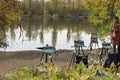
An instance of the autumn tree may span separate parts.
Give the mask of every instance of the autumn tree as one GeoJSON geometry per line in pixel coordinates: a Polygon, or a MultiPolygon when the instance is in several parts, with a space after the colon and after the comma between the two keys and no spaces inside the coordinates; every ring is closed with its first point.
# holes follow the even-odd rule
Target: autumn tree
{"type": "Polygon", "coordinates": [[[89,20],[95,24],[101,24],[107,21],[112,18],[112,17],[116,15],[120,16],[120,12],[119,14],[120,10],[120,1],[118,0],[85,0],[85,6],[89,11],[89,20]]]}
{"type": "Polygon", "coordinates": [[[22,13],[22,10],[20,9],[20,5],[18,1],[16,0],[0,0],[0,26],[6,25],[8,23],[17,19],[19,19],[22,13]]]}

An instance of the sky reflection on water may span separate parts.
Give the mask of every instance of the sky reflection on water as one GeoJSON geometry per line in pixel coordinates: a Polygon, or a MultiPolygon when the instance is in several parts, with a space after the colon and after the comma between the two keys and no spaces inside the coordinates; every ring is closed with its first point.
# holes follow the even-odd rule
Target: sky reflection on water
{"type": "MultiPolygon", "coordinates": [[[[62,49],[74,49],[74,48],[70,46],[74,46],[74,40],[79,40],[77,39],[83,40],[86,47],[84,47],[84,49],[88,49],[88,47],[90,44],[91,33],[95,33],[98,32],[99,29],[98,29],[89,23],[86,19],[73,20],[53,20],[49,19],[42,21],[40,17],[31,17],[33,18],[28,17],[24,17],[22,21],[22,23],[14,23],[9,27],[1,27],[0,30],[1,35],[0,37],[2,41],[6,41],[6,44],[7,42],[9,46],[6,49],[0,48],[0,50],[13,51],[30,50],[38,50],[35,48],[40,47],[42,47],[46,45],[47,44],[51,46],[55,46],[55,47],[57,50],[62,49]]],[[[99,49],[101,46],[101,42],[99,38],[98,39],[99,45],[99,49]]],[[[97,48],[94,44],[93,47],[93,48],[97,48]]]]}
{"type": "MultiPolygon", "coordinates": [[[[9,45],[6,49],[0,49],[0,50],[13,51],[29,50],[38,50],[35,48],[40,47],[42,47],[46,45],[47,44],[51,46],[52,46],[52,37],[51,37],[52,35],[50,31],[48,32],[49,31],[45,31],[44,36],[44,40],[43,45],[41,42],[40,44],[40,39],[38,35],[37,38],[34,40],[29,41],[27,38],[23,38],[25,39],[23,41],[21,37],[19,40],[19,34],[19,30],[16,30],[16,34],[17,33],[15,39],[16,40],[11,39],[10,34],[11,33],[7,33],[9,45]]],[[[59,32],[58,32],[57,36],[56,47],[55,47],[57,50],[62,49],[72,50],[71,49],[73,50],[75,48],[71,47],[74,45],[74,40],[77,40],[74,38],[75,34],[74,33],[72,34],[73,38],[72,36],[68,42],[67,39],[66,34],[67,36],[67,30],[63,30],[59,32]]],[[[84,32],[82,32],[80,36],[81,36],[81,40],[83,40],[86,47],[84,47],[84,49],[88,49],[88,47],[90,44],[90,39],[91,35],[84,32]]],[[[101,42],[102,41],[98,40],[99,42],[99,46],[100,48],[101,46],[101,42]]],[[[94,47],[96,46],[94,44],[93,48],[97,48],[99,47],[94,47]]]]}

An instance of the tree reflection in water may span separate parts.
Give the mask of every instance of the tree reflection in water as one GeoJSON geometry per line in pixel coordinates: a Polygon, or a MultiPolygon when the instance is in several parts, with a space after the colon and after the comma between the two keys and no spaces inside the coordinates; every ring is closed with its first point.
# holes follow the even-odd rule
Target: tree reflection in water
{"type": "MultiPolygon", "coordinates": [[[[71,42],[72,44],[75,38],[80,39],[81,39],[86,36],[85,35],[81,36],[83,32],[88,35],[93,32],[98,32],[98,29],[88,22],[87,19],[61,19],[57,20],[47,19],[42,19],[42,17],[38,16],[40,17],[23,17],[19,23],[14,23],[9,27],[0,27],[1,28],[5,28],[3,29],[4,30],[0,29],[1,34],[3,31],[3,33],[0,37],[1,40],[8,41],[16,41],[19,47],[18,46],[18,51],[19,49],[21,50],[26,48],[29,49],[35,49],[35,47],[42,46],[46,45],[47,44],[51,45],[55,47],[62,48],[62,49],[66,48],[68,44],[72,46],[71,42]],[[8,34],[6,39],[6,33],[8,34]],[[22,40],[22,44],[21,42],[22,40]],[[60,42],[61,41],[63,42],[60,42]]],[[[11,49],[11,46],[14,51],[15,49],[13,45],[12,47],[13,44],[11,45],[10,45],[8,49],[11,49]]],[[[70,47],[69,45],[68,48],[70,47]]]]}

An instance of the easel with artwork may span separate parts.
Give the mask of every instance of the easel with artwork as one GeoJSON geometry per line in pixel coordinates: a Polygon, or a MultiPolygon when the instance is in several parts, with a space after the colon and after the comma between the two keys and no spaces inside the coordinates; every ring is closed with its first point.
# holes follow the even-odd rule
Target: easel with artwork
{"type": "Polygon", "coordinates": [[[78,40],[76,41],[74,41],[75,53],[74,52],[71,58],[70,63],[68,67],[68,69],[72,66],[73,66],[74,63],[78,64],[82,61],[87,68],[88,68],[88,55],[87,57],[84,53],[83,46],[84,48],[84,41],[78,40]]]}

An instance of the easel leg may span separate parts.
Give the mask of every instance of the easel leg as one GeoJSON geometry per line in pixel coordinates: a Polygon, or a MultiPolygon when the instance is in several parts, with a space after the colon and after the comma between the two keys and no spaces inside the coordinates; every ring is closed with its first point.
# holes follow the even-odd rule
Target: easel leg
{"type": "Polygon", "coordinates": [[[42,60],[44,58],[46,64],[48,62],[48,56],[49,56],[51,62],[54,62],[52,61],[52,55],[51,54],[42,54],[41,58],[40,58],[40,63],[42,60]],[[45,56],[45,57],[44,57],[45,56]]]}
{"type": "Polygon", "coordinates": [[[83,48],[81,47],[82,52],[84,56],[85,56],[83,48]]]}
{"type": "Polygon", "coordinates": [[[77,49],[78,53],[76,54],[81,54],[80,51],[80,47],[76,47],[79,49],[77,49]]]}
{"type": "Polygon", "coordinates": [[[44,56],[44,55],[43,53],[40,59],[40,63],[41,62],[44,56]]]}
{"type": "Polygon", "coordinates": [[[99,58],[99,59],[101,63],[103,52],[103,47],[102,50],[101,50],[99,58]]]}
{"type": "Polygon", "coordinates": [[[92,50],[93,44],[94,43],[90,42],[90,50],[92,50]]]}
{"type": "Polygon", "coordinates": [[[99,48],[98,41],[97,43],[97,47],[99,48]]]}
{"type": "Polygon", "coordinates": [[[49,62],[48,61],[48,54],[46,54],[45,57],[45,63],[49,62]]]}
{"type": "Polygon", "coordinates": [[[52,56],[53,55],[49,54],[49,58],[52,63],[53,61],[52,60],[52,56]]]}
{"type": "Polygon", "coordinates": [[[75,58],[75,54],[73,54],[72,59],[71,57],[70,63],[68,67],[69,70],[70,66],[72,66],[74,62],[75,58]]]}

